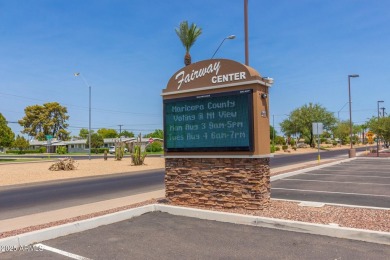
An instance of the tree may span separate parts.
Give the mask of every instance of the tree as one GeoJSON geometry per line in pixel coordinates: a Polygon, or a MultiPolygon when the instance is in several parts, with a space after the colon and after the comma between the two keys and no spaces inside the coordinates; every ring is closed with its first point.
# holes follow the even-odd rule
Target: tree
{"type": "Polygon", "coordinates": [[[14,139],[15,135],[11,129],[12,128],[8,127],[7,122],[4,116],[0,113],[0,147],[9,147],[11,146],[14,139]]]}
{"type": "Polygon", "coordinates": [[[196,24],[192,23],[190,27],[188,25],[188,21],[184,21],[180,23],[179,27],[175,29],[177,35],[185,48],[186,52],[184,59],[184,63],[186,66],[190,65],[192,61],[191,60],[190,50],[193,45],[202,32],[202,29],[196,26],[196,24]]]}
{"type": "MultiPolygon", "coordinates": [[[[81,130],[80,128],[79,137],[83,139],[89,138],[88,137],[88,129],[84,128],[82,128],[81,130]]],[[[95,133],[93,132],[95,131],[91,130],[91,134],[95,133]]]]}
{"type": "Polygon", "coordinates": [[[154,132],[144,135],[144,138],[151,138],[149,137],[155,138],[164,139],[164,134],[163,130],[159,129],[156,129],[154,132]]]}
{"type": "Polygon", "coordinates": [[[386,143],[390,142],[390,117],[386,117],[378,118],[374,117],[370,119],[370,120],[367,124],[371,131],[373,131],[379,138],[383,139],[386,143]]]}
{"type": "Polygon", "coordinates": [[[126,130],[125,130],[121,132],[120,136],[129,137],[127,138],[131,137],[134,137],[135,136],[133,132],[130,132],[126,130]]]}
{"type": "Polygon", "coordinates": [[[56,138],[62,140],[67,140],[69,137],[69,132],[65,131],[68,126],[66,122],[69,118],[67,114],[67,108],[62,106],[56,102],[52,102],[41,105],[37,105],[29,106],[25,108],[25,115],[22,119],[18,121],[20,125],[25,128],[21,132],[38,139],[39,140],[45,140],[45,135],[51,135],[56,138]]]}
{"type": "Polygon", "coordinates": [[[296,109],[290,113],[289,118],[283,121],[280,125],[282,130],[286,135],[290,135],[298,133],[308,139],[310,146],[314,147],[314,138],[312,126],[312,123],[317,122],[323,123],[324,130],[330,130],[334,125],[337,121],[333,114],[320,105],[310,103],[296,109]]]}
{"type": "Polygon", "coordinates": [[[17,136],[12,145],[12,146],[16,148],[20,151],[25,150],[29,148],[29,144],[28,140],[27,140],[22,136],[17,135],[17,136]]]}
{"type": "Polygon", "coordinates": [[[270,136],[271,144],[274,139],[275,136],[276,138],[277,132],[274,128],[274,127],[270,125],[270,136]]]}
{"type": "MultiPolygon", "coordinates": [[[[92,133],[94,134],[91,134],[91,148],[99,148],[103,146],[104,145],[104,141],[102,136],[96,133],[92,133]]],[[[89,140],[88,137],[86,142],[87,148],[89,145],[89,140]]]]}
{"type": "Polygon", "coordinates": [[[334,129],[333,128],[334,137],[340,139],[341,143],[341,144],[345,144],[349,142],[350,128],[350,126],[349,121],[340,121],[342,122],[338,122],[334,129]]]}
{"type": "Polygon", "coordinates": [[[118,136],[118,134],[116,130],[114,129],[110,129],[102,128],[98,130],[97,129],[97,133],[101,136],[103,137],[101,138],[117,138],[118,136]]]}

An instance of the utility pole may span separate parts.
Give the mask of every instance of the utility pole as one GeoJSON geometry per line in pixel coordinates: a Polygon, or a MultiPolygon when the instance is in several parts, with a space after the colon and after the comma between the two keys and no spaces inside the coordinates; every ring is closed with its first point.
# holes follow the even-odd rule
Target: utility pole
{"type": "Polygon", "coordinates": [[[385,117],[385,107],[380,108],[382,111],[382,117],[385,117]]]}
{"type": "Polygon", "coordinates": [[[249,43],[248,26],[248,0],[244,0],[244,24],[245,42],[245,65],[249,66],[249,43]]]}
{"type": "Polygon", "coordinates": [[[119,136],[121,133],[121,127],[124,125],[119,124],[121,125],[117,125],[120,127],[119,130],[119,136]]]}

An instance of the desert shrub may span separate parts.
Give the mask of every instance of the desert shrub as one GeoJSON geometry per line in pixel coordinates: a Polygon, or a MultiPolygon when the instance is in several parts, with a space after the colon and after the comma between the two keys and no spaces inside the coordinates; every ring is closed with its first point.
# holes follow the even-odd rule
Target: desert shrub
{"type": "Polygon", "coordinates": [[[296,148],[298,147],[294,146],[291,148],[295,151],[298,149],[296,148]]]}
{"type": "Polygon", "coordinates": [[[147,152],[141,152],[141,147],[139,145],[135,145],[134,148],[134,152],[130,155],[132,160],[132,164],[135,165],[142,165],[144,164],[144,160],[147,154],[145,153],[147,152]]]}
{"type": "Polygon", "coordinates": [[[276,151],[276,147],[272,145],[271,144],[270,151],[272,153],[274,153],[276,151]]]}
{"type": "Polygon", "coordinates": [[[278,146],[276,146],[275,149],[275,151],[280,151],[280,147],[278,146]]]}
{"type": "Polygon", "coordinates": [[[288,143],[292,146],[295,146],[296,142],[292,137],[290,140],[290,143],[288,143]]]}
{"type": "Polygon", "coordinates": [[[60,160],[49,167],[49,170],[54,171],[58,171],[63,170],[67,171],[71,170],[75,170],[77,167],[77,162],[75,161],[71,158],[66,158],[64,159],[60,159],[60,160]]]}
{"type": "Polygon", "coordinates": [[[287,145],[283,145],[282,148],[283,151],[285,151],[289,148],[288,147],[287,145]]]}

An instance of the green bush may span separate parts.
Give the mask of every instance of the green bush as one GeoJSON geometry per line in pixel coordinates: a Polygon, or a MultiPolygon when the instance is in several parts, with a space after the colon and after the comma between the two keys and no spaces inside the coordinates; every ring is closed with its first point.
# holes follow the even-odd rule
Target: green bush
{"type": "Polygon", "coordinates": [[[146,152],[159,152],[163,150],[162,145],[160,142],[154,141],[156,142],[154,142],[150,144],[146,147],[146,152]]]}
{"type": "Polygon", "coordinates": [[[285,139],[281,136],[276,136],[274,142],[275,140],[275,144],[278,145],[283,145],[285,143],[285,139]]]}
{"type": "Polygon", "coordinates": [[[276,146],[275,149],[275,151],[280,151],[280,147],[278,146],[276,146]]]}
{"type": "Polygon", "coordinates": [[[292,146],[295,146],[296,142],[292,137],[290,140],[290,143],[288,143],[292,146]]]}
{"type": "Polygon", "coordinates": [[[56,153],[59,154],[66,154],[67,153],[67,149],[66,146],[58,146],[56,149],[56,153]]]}
{"type": "Polygon", "coordinates": [[[91,153],[99,154],[103,154],[105,150],[106,151],[108,152],[108,148],[92,148],[91,151],[91,153]]]}
{"type": "Polygon", "coordinates": [[[271,144],[270,151],[272,153],[274,153],[276,151],[276,147],[272,145],[271,144]]]}
{"type": "Polygon", "coordinates": [[[41,147],[38,149],[38,153],[45,153],[47,150],[47,148],[45,147],[41,147]]]}
{"type": "Polygon", "coordinates": [[[282,148],[283,151],[285,151],[289,148],[288,147],[287,145],[283,145],[282,148]]]}
{"type": "Polygon", "coordinates": [[[335,148],[336,147],[338,143],[336,142],[338,141],[333,141],[332,144],[335,148]]]}

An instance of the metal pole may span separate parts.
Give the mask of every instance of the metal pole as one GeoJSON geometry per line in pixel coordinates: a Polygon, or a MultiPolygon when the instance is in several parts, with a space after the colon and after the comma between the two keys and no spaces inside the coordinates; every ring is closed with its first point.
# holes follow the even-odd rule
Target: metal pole
{"type": "Polygon", "coordinates": [[[89,134],[88,132],[89,140],[89,160],[91,160],[91,86],[89,86],[89,134]]]}
{"type": "Polygon", "coordinates": [[[349,98],[349,109],[350,125],[350,149],[353,149],[352,140],[352,120],[351,103],[351,98],[350,81],[350,76],[348,76],[348,82],[349,98]]]}
{"type": "Polygon", "coordinates": [[[244,21],[245,39],[245,65],[249,66],[249,51],[248,34],[248,0],[244,0],[244,21]]]}
{"type": "Polygon", "coordinates": [[[274,114],[273,116],[273,147],[275,147],[275,135],[274,122],[274,114]]]}
{"type": "MultiPolygon", "coordinates": [[[[377,132],[377,157],[379,157],[379,135],[377,132]]],[[[379,111],[379,103],[382,101],[377,101],[377,105],[378,119],[378,129],[379,127],[379,120],[380,116],[379,111]]]]}

